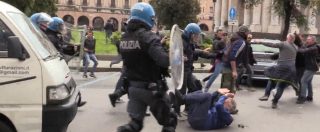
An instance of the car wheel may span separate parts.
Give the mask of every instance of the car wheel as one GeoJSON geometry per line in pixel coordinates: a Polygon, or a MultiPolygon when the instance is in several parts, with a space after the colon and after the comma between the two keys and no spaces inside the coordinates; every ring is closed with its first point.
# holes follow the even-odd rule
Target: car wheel
{"type": "Polygon", "coordinates": [[[11,127],[10,128],[7,124],[2,121],[0,121],[0,132],[14,132],[11,127]]]}

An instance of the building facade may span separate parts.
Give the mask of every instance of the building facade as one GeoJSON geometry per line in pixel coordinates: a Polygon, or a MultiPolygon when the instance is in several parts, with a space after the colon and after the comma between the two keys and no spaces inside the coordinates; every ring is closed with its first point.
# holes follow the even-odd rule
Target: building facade
{"type": "MultiPolygon", "coordinates": [[[[150,0],[56,0],[57,4],[58,10],[56,14],[65,21],[74,25],[84,25],[91,26],[95,29],[102,30],[105,23],[109,20],[113,22],[115,26],[116,30],[120,30],[122,26],[121,23],[127,21],[130,11],[131,6],[138,2],[147,2],[150,0]]],[[[211,31],[213,23],[213,4],[212,0],[199,0],[201,7],[201,12],[198,16],[199,24],[202,29],[206,31],[211,31]]]]}
{"type": "MultiPolygon", "coordinates": [[[[252,8],[248,8],[248,5],[245,4],[245,0],[215,0],[214,5],[215,5],[214,18],[214,26],[215,24],[214,30],[221,29],[228,31],[230,31],[230,25],[228,24],[228,20],[230,23],[230,18],[229,14],[231,8],[235,8],[237,13],[236,18],[238,22],[234,28],[237,29],[239,25],[244,25],[249,26],[252,32],[275,33],[280,33],[283,27],[283,21],[272,9],[272,4],[273,0],[263,0],[260,4],[256,5],[252,8]]],[[[298,0],[296,0],[299,9],[307,16],[308,21],[310,30],[306,31],[302,28],[298,28],[296,24],[291,24],[290,27],[289,32],[294,32],[312,34],[318,34],[320,30],[320,20],[320,16],[315,14],[314,10],[311,8],[299,6],[300,4],[298,0]]]]}

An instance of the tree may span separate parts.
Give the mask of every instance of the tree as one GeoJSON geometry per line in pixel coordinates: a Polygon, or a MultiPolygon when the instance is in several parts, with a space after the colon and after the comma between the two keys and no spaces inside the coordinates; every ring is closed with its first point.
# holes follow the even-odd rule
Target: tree
{"type": "Polygon", "coordinates": [[[197,17],[197,16],[200,12],[200,5],[198,1],[199,0],[150,0],[150,4],[154,7],[156,14],[158,25],[164,25],[167,29],[172,27],[174,24],[178,24],[180,27],[184,27],[189,23],[193,22],[196,23],[198,22],[197,17]]]}
{"type": "Polygon", "coordinates": [[[23,12],[28,16],[32,15],[33,13],[40,12],[45,12],[51,15],[54,15],[56,13],[57,9],[55,4],[56,0],[1,0],[17,8],[23,12]]]}
{"type": "Polygon", "coordinates": [[[55,16],[56,10],[57,12],[56,1],[54,0],[35,0],[31,11],[31,14],[39,12],[45,12],[52,16],[55,16]]]}
{"type": "MultiPolygon", "coordinates": [[[[290,23],[294,23],[297,24],[298,27],[304,27],[307,31],[308,29],[308,22],[307,18],[301,11],[298,7],[299,6],[296,1],[297,1],[301,4],[300,5],[302,8],[309,7],[315,11],[319,13],[320,11],[320,1],[318,0],[274,0],[272,4],[273,9],[278,15],[284,19],[284,27],[281,33],[281,39],[285,40],[289,30],[290,24],[290,23]]],[[[252,8],[254,5],[259,4],[264,0],[245,0],[246,4],[250,6],[247,7],[252,8]]]]}

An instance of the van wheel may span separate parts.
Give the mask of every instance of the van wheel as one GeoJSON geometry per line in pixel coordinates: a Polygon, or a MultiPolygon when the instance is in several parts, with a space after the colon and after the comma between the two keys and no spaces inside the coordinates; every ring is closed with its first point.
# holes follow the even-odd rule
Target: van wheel
{"type": "Polygon", "coordinates": [[[7,124],[2,121],[0,121],[0,132],[14,132],[7,124]]]}

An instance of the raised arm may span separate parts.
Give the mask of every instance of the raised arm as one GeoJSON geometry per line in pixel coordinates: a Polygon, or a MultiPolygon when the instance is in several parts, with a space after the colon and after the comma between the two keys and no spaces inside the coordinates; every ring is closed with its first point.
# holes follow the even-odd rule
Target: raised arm
{"type": "Polygon", "coordinates": [[[298,52],[301,53],[313,52],[317,52],[318,51],[318,47],[317,46],[314,46],[310,47],[303,47],[298,49],[298,52]]]}

